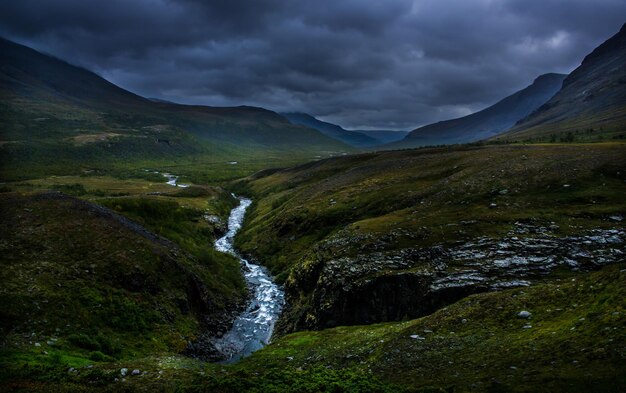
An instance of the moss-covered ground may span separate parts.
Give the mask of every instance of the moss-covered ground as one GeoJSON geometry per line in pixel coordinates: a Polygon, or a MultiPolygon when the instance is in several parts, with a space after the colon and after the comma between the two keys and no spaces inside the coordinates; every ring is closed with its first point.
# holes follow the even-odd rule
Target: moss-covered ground
{"type": "Polygon", "coordinates": [[[285,170],[268,170],[220,189],[169,168],[146,166],[122,174],[92,173],[62,176],[42,176],[1,185],[2,235],[0,391],[208,391],[225,392],[568,391],[620,391],[626,389],[625,283],[623,262],[592,273],[556,274],[531,287],[474,295],[422,318],[400,322],[299,332],[276,338],[272,344],[234,365],[206,363],[183,355],[185,343],[199,334],[202,308],[211,303],[214,312],[225,313],[243,298],[245,290],[236,260],[212,251],[212,244],[235,201],[229,191],[251,195],[256,201],[237,244],[260,259],[283,281],[319,243],[332,236],[365,240],[332,250],[339,256],[371,251],[370,246],[391,249],[454,243],[481,236],[496,237],[508,231],[516,220],[557,225],[556,233],[565,236],[593,228],[614,228],[618,224],[609,217],[626,216],[624,201],[626,157],[623,143],[566,145],[469,146],[366,154],[329,159],[285,170]],[[151,236],[73,198],[47,198],[46,190],[58,190],[94,204],[105,206],[150,230],[151,236]],[[200,184],[185,189],[166,185],[163,176],[142,169],[181,174],[180,181],[200,184]],[[194,276],[203,283],[204,302],[194,303],[188,291],[194,276]],[[532,313],[529,319],[516,316],[523,309],[532,313]],[[129,368],[128,375],[122,378],[120,368],[129,368]]]}
{"type": "Polygon", "coordinates": [[[510,230],[515,222],[529,220],[547,225],[558,225],[557,234],[568,235],[592,228],[606,228],[616,226],[608,218],[613,215],[626,215],[626,144],[618,143],[597,144],[526,145],[434,148],[365,154],[331,159],[257,176],[235,183],[234,188],[255,197],[255,201],[238,242],[241,249],[259,257],[284,281],[290,271],[318,242],[338,234],[346,239],[355,238],[357,242],[348,242],[337,249],[335,256],[367,251],[369,241],[377,250],[452,244],[482,236],[498,237],[510,230]]]}
{"type": "Polygon", "coordinates": [[[308,392],[433,391],[464,392],[480,391],[559,392],[614,392],[623,390],[626,385],[626,336],[623,328],[626,322],[626,265],[621,264],[572,279],[547,282],[533,287],[471,296],[429,316],[410,321],[366,326],[342,327],[314,332],[299,332],[282,337],[235,365],[208,364],[175,356],[153,356],[111,363],[87,362],[73,363],[67,358],[56,358],[41,364],[42,358],[30,360],[38,365],[27,367],[22,363],[4,364],[5,387],[13,390],[122,391],[308,392]],[[141,369],[141,375],[122,378],[118,372],[122,367],[141,369]],[[520,311],[528,311],[531,317],[519,318],[520,311]],[[76,372],[67,372],[70,363],[77,368],[76,372]]]}

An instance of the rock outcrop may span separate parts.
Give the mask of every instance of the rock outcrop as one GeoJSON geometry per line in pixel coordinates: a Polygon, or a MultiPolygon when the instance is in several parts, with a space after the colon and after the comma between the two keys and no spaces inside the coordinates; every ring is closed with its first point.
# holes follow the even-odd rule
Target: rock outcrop
{"type": "Polygon", "coordinates": [[[579,236],[559,237],[552,233],[553,228],[518,222],[505,238],[495,239],[485,237],[447,247],[440,246],[420,249],[408,248],[398,250],[362,253],[355,257],[334,258],[327,249],[360,240],[341,236],[332,238],[317,247],[312,258],[307,258],[294,272],[286,284],[287,308],[279,326],[281,332],[309,329],[319,329],[342,325],[350,325],[402,320],[423,316],[472,294],[528,285],[561,270],[592,270],[623,259],[626,254],[626,231],[619,229],[596,229],[579,236]]]}

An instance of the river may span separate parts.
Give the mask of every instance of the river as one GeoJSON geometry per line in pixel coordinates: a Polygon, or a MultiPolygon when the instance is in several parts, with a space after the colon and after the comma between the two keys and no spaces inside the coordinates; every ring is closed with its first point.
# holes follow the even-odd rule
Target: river
{"type": "Polygon", "coordinates": [[[268,344],[271,338],[274,326],[279,316],[284,303],[284,293],[272,280],[270,275],[264,267],[252,263],[241,256],[235,249],[233,244],[235,235],[241,228],[246,211],[252,202],[250,199],[239,197],[240,204],[231,211],[228,222],[228,230],[226,234],[215,242],[215,248],[219,251],[231,254],[239,259],[247,284],[252,296],[247,308],[235,320],[231,329],[215,343],[216,348],[225,355],[227,364],[236,361],[246,356],[268,344]]]}

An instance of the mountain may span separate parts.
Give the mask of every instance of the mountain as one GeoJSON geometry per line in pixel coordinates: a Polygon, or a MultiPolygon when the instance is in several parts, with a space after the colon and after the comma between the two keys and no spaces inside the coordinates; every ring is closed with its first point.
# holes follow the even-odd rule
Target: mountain
{"type": "Polygon", "coordinates": [[[379,144],[385,144],[395,142],[403,139],[410,132],[406,131],[402,131],[380,130],[352,130],[350,131],[363,134],[373,138],[379,141],[379,144]]]}
{"type": "Polygon", "coordinates": [[[77,173],[86,168],[110,168],[121,163],[171,160],[189,156],[212,162],[252,159],[259,160],[269,155],[302,162],[333,151],[350,151],[349,147],[310,128],[294,125],[276,113],[262,108],[248,107],[212,107],[152,101],[118,87],[92,72],[4,39],[0,39],[0,121],[1,136],[0,153],[3,157],[1,177],[20,178],[51,174],[66,174],[71,169],[77,173]]]}
{"type": "Polygon", "coordinates": [[[508,140],[545,139],[588,140],[624,138],[626,126],[626,23],[617,34],[610,38],[585,57],[581,64],[564,80],[562,88],[547,102],[529,116],[523,119],[513,128],[495,139],[508,140]]]}
{"type": "Polygon", "coordinates": [[[293,125],[301,125],[315,129],[328,136],[352,146],[361,148],[370,147],[381,144],[379,140],[373,137],[360,132],[348,131],[337,125],[319,120],[312,116],[304,113],[282,113],[282,116],[286,117],[293,125]]]}
{"type": "Polygon", "coordinates": [[[391,146],[395,148],[402,148],[432,145],[467,143],[487,138],[506,130],[541,106],[559,90],[566,75],[551,73],[540,76],[529,86],[503,99],[497,103],[485,109],[467,116],[435,123],[421,127],[409,133],[405,139],[391,146]]]}
{"type": "Polygon", "coordinates": [[[303,125],[317,130],[328,136],[355,147],[364,148],[373,147],[401,140],[409,133],[405,131],[377,130],[347,130],[340,126],[319,120],[311,115],[303,113],[280,113],[285,117],[293,124],[303,125]]]}

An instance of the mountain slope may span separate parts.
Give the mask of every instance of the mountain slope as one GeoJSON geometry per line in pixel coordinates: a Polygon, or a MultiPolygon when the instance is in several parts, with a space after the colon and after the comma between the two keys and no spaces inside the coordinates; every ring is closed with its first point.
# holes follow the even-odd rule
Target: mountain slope
{"type": "Polygon", "coordinates": [[[385,144],[395,142],[403,139],[410,132],[406,131],[402,131],[380,130],[351,130],[351,132],[355,132],[363,134],[373,138],[379,141],[379,144],[385,144]]]}
{"type": "Polygon", "coordinates": [[[509,131],[494,139],[507,140],[519,140],[537,138],[542,139],[561,137],[566,133],[570,134],[569,139],[589,138],[593,136],[607,138],[623,137],[626,133],[626,23],[618,33],[599,46],[582,61],[581,65],[564,80],[562,88],[551,99],[509,131]],[[594,134],[585,136],[580,134],[594,134]]]}
{"type": "Polygon", "coordinates": [[[339,126],[331,123],[321,121],[310,115],[303,113],[282,113],[291,123],[301,125],[315,129],[328,136],[355,147],[370,147],[380,144],[380,141],[372,137],[359,132],[351,131],[346,130],[339,126]]]}
{"type": "Polygon", "coordinates": [[[554,266],[562,266],[561,275],[573,267],[579,270],[597,267],[597,263],[620,260],[626,248],[626,233],[620,221],[626,214],[623,195],[626,158],[626,145],[619,143],[577,145],[455,147],[390,151],[333,158],[265,174],[258,174],[238,183],[241,192],[253,196],[256,201],[237,240],[239,249],[260,258],[285,285],[286,306],[277,326],[279,332],[318,329],[335,326],[400,320],[424,315],[470,294],[530,283],[548,276],[554,266]],[[616,241],[608,247],[619,251],[600,250],[602,241],[616,241]]]}
{"type": "Polygon", "coordinates": [[[559,90],[566,75],[552,73],[539,76],[531,85],[503,99],[497,103],[483,110],[464,117],[439,122],[421,127],[409,133],[404,140],[391,146],[396,148],[446,144],[467,143],[487,138],[497,134],[511,127],[519,120],[527,116],[543,104],[559,90]]]}
{"type": "MultiPolygon", "coordinates": [[[[363,326],[341,327],[319,331],[305,331],[274,339],[272,344],[243,361],[240,367],[249,371],[268,370],[285,373],[289,370],[310,370],[319,365],[329,369],[363,371],[380,377],[384,380],[406,386],[408,391],[416,392],[612,392],[623,391],[626,386],[626,366],[622,349],[626,343],[626,335],[622,327],[626,321],[625,313],[626,277],[623,264],[607,267],[599,272],[577,275],[575,279],[548,282],[522,289],[512,289],[486,294],[474,295],[426,317],[409,321],[363,326]],[[523,310],[529,310],[531,317],[526,319],[516,316],[523,310]]],[[[266,371],[265,378],[272,378],[270,372],[266,371]]]]}
{"type": "MultiPolygon", "coordinates": [[[[215,333],[226,328],[232,320],[232,311],[245,300],[245,285],[239,273],[239,263],[233,258],[219,253],[200,253],[196,256],[139,225],[103,207],[56,192],[34,194],[0,193],[0,227],[2,259],[0,317],[0,333],[3,339],[2,351],[20,351],[34,359],[48,353],[102,360],[108,356],[119,358],[163,351],[181,352],[193,340],[206,332],[215,333]]],[[[163,215],[164,211],[151,210],[152,215],[163,215]]]]}
{"type": "Polygon", "coordinates": [[[115,164],[155,160],[169,160],[192,157],[226,161],[244,159],[255,155],[294,156],[299,155],[302,162],[324,152],[350,150],[347,146],[310,128],[295,126],[274,112],[260,108],[246,107],[217,108],[154,102],[117,87],[94,73],[10,41],[0,39],[0,141],[0,152],[3,156],[2,177],[23,177],[33,173],[54,174],[65,173],[69,170],[79,171],[85,167],[110,167],[115,164]]]}

